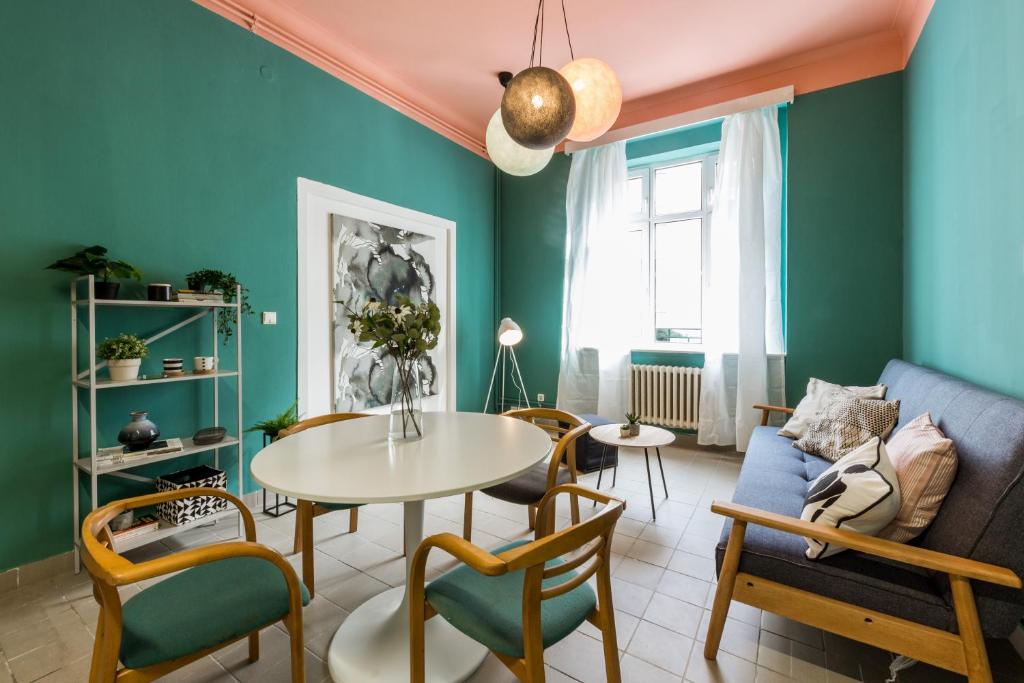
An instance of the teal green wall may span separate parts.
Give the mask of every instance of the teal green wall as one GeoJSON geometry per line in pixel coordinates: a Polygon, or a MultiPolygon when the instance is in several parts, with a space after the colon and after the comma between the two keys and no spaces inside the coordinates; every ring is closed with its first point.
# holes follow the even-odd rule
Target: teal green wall
{"type": "MultiPolygon", "coordinates": [[[[185,0],[0,2],[0,222],[6,247],[0,253],[0,291],[5,292],[0,323],[0,374],[4,379],[4,444],[0,452],[0,570],[46,557],[71,548],[70,410],[68,382],[69,336],[66,277],[41,268],[84,244],[101,243],[145,270],[148,280],[183,284],[183,274],[202,266],[232,271],[250,288],[254,309],[278,311],[278,326],[260,326],[255,318],[245,320],[245,416],[247,424],[278,412],[293,400],[296,390],[296,177],[303,176],[457,222],[458,404],[462,409],[477,409],[493,362],[492,335],[482,334],[494,318],[494,170],[490,163],[258,37],[185,0]]],[[[182,407],[196,400],[209,408],[210,394],[189,383],[165,392],[150,386],[115,399],[100,415],[102,443],[111,443],[130,408],[148,408],[167,434],[188,433],[209,421],[182,407]]],[[[193,356],[200,337],[191,333],[180,340],[160,343],[144,370],[153,372],[164,355],[193,356]]],[[[166,317],[138,314],[99,331],[155,330],[166,317]]],[[[257,451],[259,439],[251,434],[244,445],[247,456],[257,451]]]]}
{"type": "Polygon", "coordinates": [[[1024,330],[1021,295],[1024,290],[1024,196],[1021,167],[1024,149],[1024,5],[1019,0],[989,0],[985,2],[936,2],[904,75],[905,242],[904,257],[904,357],[1015,396],[1024,397],[1024,367],[1020,353],[1024,330]]]}
{"type": "MultiPolygon", "coordinates": [[[[848,383],[874,382],[887,359],[901,355],[901,81],[898,73],[800,96],[779,119],[787,133],[786,264],[787,395],[790,402],[798,401],[811,375],[848,383]]],[[[558,153],[543,173],[523,179],[501,174],[501,312],[521,322],[527,338],[517,350],[530,396],[543,391],[549,403],[555,400],[559,359],[565,220],[564,197],[570,159],[558,153]]],[[[688,365],[703,365],[699,354],[634,353],[634,362],[688,365]]],[[[665,153],[662,146],[650,153],[665,153]]]]}
{"type": "Polygon", "coordinates": [[[887,360],[902,355],[901,319],[902,207],[901,74],[895,73],[800,96],[789,109],[787,273],[788,277],[786,385],[790,404],[802,398],[808,377],[814,376],[845,384],[874,383],[887,360]]]}

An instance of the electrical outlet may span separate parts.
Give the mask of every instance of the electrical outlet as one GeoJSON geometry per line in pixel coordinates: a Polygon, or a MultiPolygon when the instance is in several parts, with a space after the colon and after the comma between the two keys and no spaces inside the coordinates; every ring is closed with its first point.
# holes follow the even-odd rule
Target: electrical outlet
{"type": "Polygon", "coordinates": [[[267,325],[277,325],[277,316],[276,312],[268,311],[262,312],[261,320],[262,324],[267,325]]]}
{"type": "Polygon", "coordinates": [[[541,403],[545,401],[545,394],[541,393],[537,393],[537,403],[541,403]]]}

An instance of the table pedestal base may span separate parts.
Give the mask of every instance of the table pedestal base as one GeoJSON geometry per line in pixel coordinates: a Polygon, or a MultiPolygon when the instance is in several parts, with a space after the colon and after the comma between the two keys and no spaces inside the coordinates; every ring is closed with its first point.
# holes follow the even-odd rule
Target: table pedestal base
{"type": "MultiPolygon", "coordinates": [[[[408,683],[410,670],[409,617],[405,586],[385,591],[359,606],[342,623],[331,643],[328,654],[328,665],[332,679],[337,683],[408,683]]],[[[465,680],[482,664],[488,652],[485,647],[458,631],[438,615],[425,622],[425,683],[457,683],[465,680]]],[[[423,539],[424,502],[420,500],[404,502],[404,534],[407,549],[407,578],[415,550],[423,539]]]]}
{"type": "MultiPolygon", "coordinates": [[[[333,680],[340,683],[364,683],[372,681],[384,683],[407,683],[409,679],[409,630],[407,604],[404,599],[405,587],[396,587],[376,596],[359,607],[344,621],[332,640],[328,655],[329,670],[333,680]]],[[[426,683],[454,683],[465,680],[481,665],[487,654],[486,648],[458,631],[438,615],[425,623],[426,683]]]]}

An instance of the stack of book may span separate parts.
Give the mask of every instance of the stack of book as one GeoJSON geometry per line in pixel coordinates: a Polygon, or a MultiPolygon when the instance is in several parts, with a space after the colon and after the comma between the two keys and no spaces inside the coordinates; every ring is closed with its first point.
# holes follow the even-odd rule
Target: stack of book
{"type": "Polygon", "coordinates": [[[223,292],[217,291],[205,292],[185,289],[177,290],[177,301],[191,303],[224,303],[224,297],[223,292]]]}
{"type": "Polygon", "coordinates": [[[113,466],[118,466],[131,463],[135,461],[141,461],[153,456],[177,452],[183,450],[182,440],[177,437],[165,440],[155,441],[146,450],[130,451],[124,446],[120,446],[98,449],[95,460],[97,466],[101,469],[113,466]]]}
{"type": "Polygon", "coordinates": [[[157,531],[159,528],[159,522],[158,518],[150,514],[139,516],[133,521],[132,525],[124,529],[111,531],[114,543],[123,542],[150,533],[157,531]]]}

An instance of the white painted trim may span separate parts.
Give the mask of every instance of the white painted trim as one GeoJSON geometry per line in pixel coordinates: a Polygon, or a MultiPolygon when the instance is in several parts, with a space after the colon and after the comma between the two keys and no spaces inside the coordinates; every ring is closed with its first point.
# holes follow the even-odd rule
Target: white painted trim
{"type": "MultiPolygon", "coordinates": [[[[456,222],[395,205],[304,178],[297,178],[297,393],[299,414],[309,417],[332,412],[331,397],[332,374],[331,321],[331,304],[328,285],[331,271],[330,215],[337,214],[428,234],[442,242],[447,261],[447,276],[437,279],[437,296],[444,304],[442,312],[442,337],[437,347],[445,365],[440,377],[438,396],[424,399],[424,410],[455,410],[456,390],[456,222]]],[[[383,408],[367,412],[385,412],[383,408]]]]}
{"type": "Polygon", "coordinates": [[[662,132],[744,111],[794,102],[794,86],[790,85],[772,90],[747,96],[634,125],[612,130],[592,141],[586,142],[566,141],[565,153],[569,154],[581,150],[662,132]]]}

